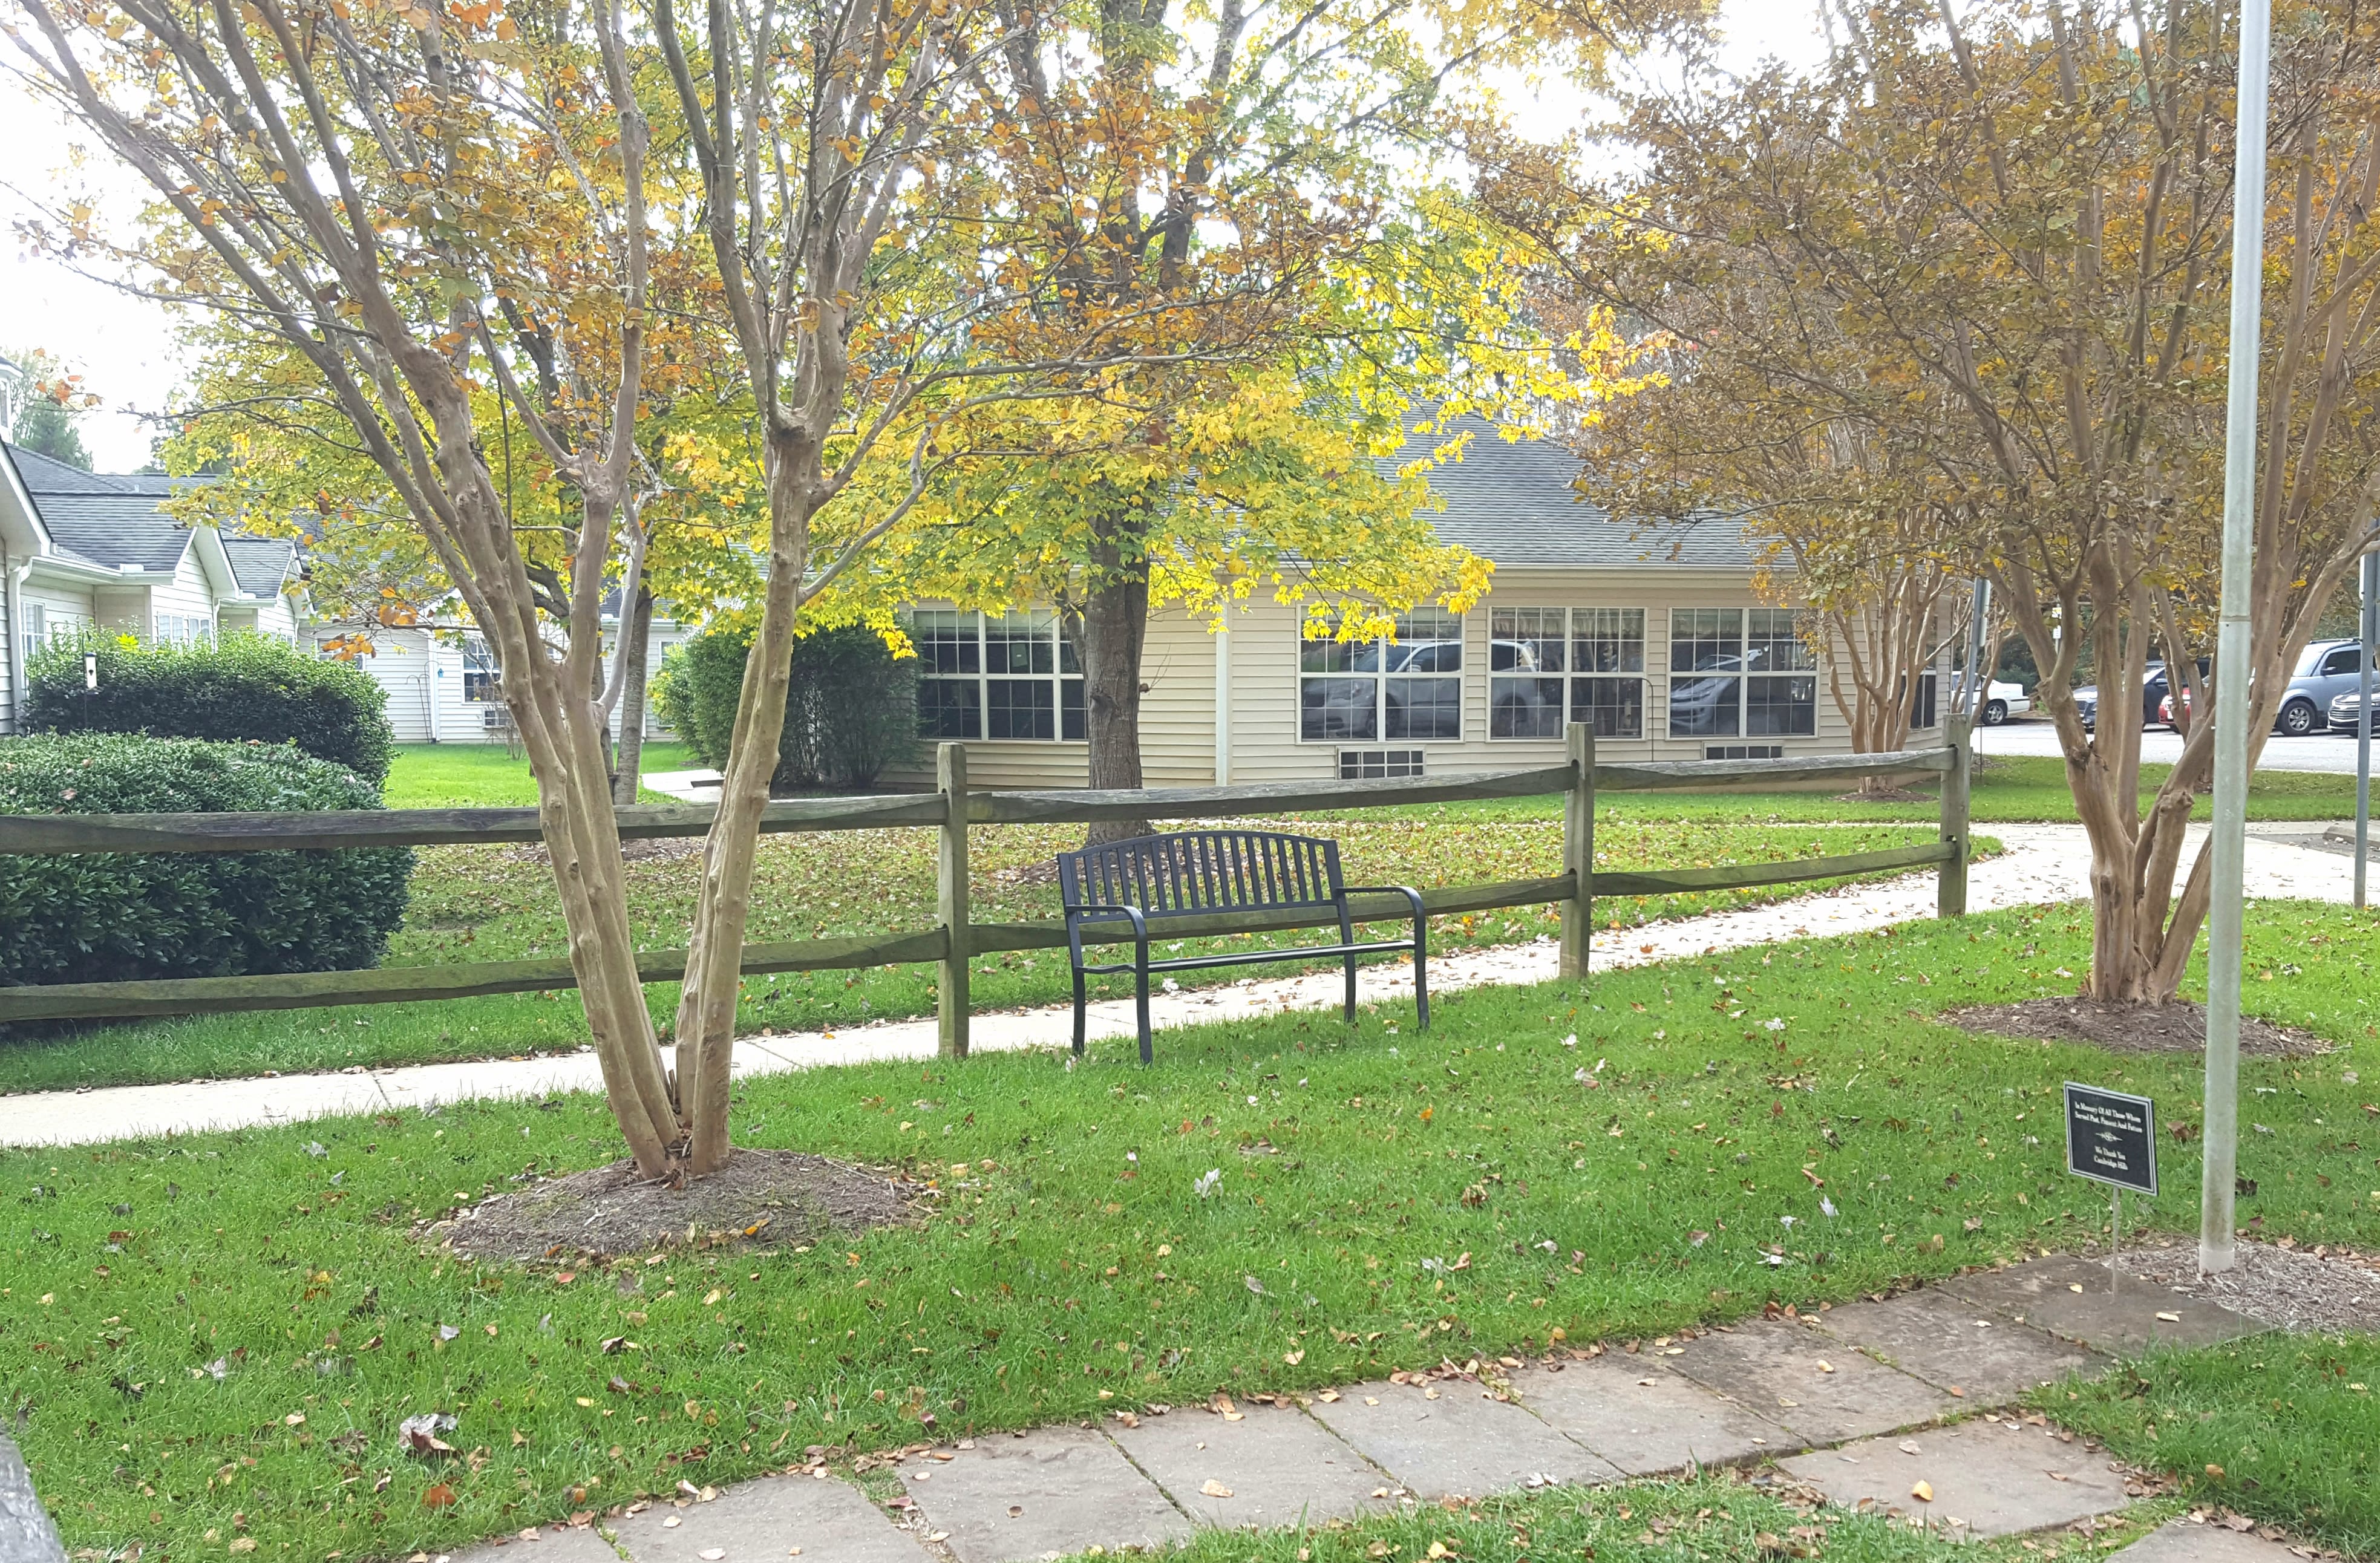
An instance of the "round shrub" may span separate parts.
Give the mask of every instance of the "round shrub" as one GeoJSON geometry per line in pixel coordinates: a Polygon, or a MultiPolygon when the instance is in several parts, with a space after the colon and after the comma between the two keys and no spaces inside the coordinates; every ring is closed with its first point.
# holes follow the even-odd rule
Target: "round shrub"
{"type": "MultiPolygon", "coordinates": [[[[779,788],[858,789],[873,783],[883,770],[914,757],[917,751],[917,659],[895,659],[880,635],[863,624],[811,631],[794,641],[786,717],[773,784],[779,788]]],[[[724,769],[752,637],[747,630],[722,625],[692,638],[668,652],[653,697],[659,713],[707,766],[724,769]]]]}
{"type": "Polygon", "coordinates": [[[37,733],[140,733],[158,737],[290,745],[356,772],[376,785],[384,782],[394,754],[384,687],[351,663],[310,658],[270,637],[240,633],[195,646],[148,645],[114,631],[92,629],[56,639],[27,660],[24,723],[37,733]],[[86,688],[85,654],[98,657],[97,688],[86,688]]]}
{"type": "MultiPolygon", "coordinates": [[[[352,969],[375,965],[404,914],[413,854],[407,848],[221,854],[0,855],[0,986],[352,969]]],[[[351,771],[285,745],[240,745],[90,733],[0,738],[0,814],[283,812],[378,808],[377,789],[351,771]]]]}

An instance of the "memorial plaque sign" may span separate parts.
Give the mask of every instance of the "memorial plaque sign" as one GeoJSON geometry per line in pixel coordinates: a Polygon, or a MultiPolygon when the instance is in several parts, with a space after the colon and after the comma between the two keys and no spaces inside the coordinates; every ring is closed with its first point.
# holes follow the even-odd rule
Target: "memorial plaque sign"
{"type": "Polygon", "coordinates": [[[2156,1193],[2155,1109],[2149,1098],[2068,1082],[2064,1087],[2069,1170],[2076,1175],[2151,1196],[2156,1193]]]}

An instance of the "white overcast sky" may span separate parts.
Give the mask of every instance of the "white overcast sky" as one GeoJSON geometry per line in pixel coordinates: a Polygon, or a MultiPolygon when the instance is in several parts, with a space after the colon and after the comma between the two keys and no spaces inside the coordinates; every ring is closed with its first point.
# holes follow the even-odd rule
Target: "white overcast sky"
{"type": "MultiPolygon", "coordinates": [[[[128,470],[142,465],[149,455],[152,430],[136,415],[169,407],[174,402],[183,369],[172,340],[172,318],[164,307],[121,293],[54,260],[30,253],[16,231],[26,204],[15,189],[0,188],[0,352],[46,348],[80,372],[103,405],[81,425],[83,437],[100,470],[128,470]]],[[[0,91],[0,147],[7,150],[0,177],[45,193],[73,190],[99,197],[102,212],[121,219],[138,210],[139,184],[97,159],[77,165],[75,136],[49,106],[16,91],[0,91]]],[[[1727,39],[1723,63],[1742,69],[1772,54],[1797,64],[1816,60],[1824,50],[1815,0],[1724,0],[1720,12],[1727,39]]],[[[1547,103],[1547,109],[1570,115],[1574,103],[1547,103]]]]}

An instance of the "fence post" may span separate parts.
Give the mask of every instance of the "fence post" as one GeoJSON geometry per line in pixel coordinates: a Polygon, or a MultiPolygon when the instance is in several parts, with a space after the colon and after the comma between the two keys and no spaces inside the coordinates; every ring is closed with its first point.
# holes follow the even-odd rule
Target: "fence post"
{"type": "Polygon", "coordinates": [[[1944,739],[1952,751],[1951,765],[1944,773],[1940,796],[1940,840],[1956,847],[1955,855],[1941,866],[1938,880],[1937,916],[1944,918],[1962,916],[1967,913],[1973,717],[1966,711],[1945,716],[1944,739]]]}
{"type": "Polygon", "coordinates": [[[1564,799],[1564,869],[1575,877],[1573,897],[1561,905],[1560,975],[1563,979],[1583,979],[1586,976],[1593,922],[1592,893],[1595,805],[1594,778],[1594,735],[1589,724],[1572,722],[1566,731],[1568,758],[1573,774],[1564,799]]]}
{"type": "Polygon", "coordinates": [[[937,749],[937,781],[946,811],[941,830],[937,871],[938,916],[948,940],[940,971],[938,1003],[938,1054],[944,1059],[966,1058],[969,1050],[970,994],[969,990],[970,924],[966,759],[963,745],[942,742],[937,749]]]}

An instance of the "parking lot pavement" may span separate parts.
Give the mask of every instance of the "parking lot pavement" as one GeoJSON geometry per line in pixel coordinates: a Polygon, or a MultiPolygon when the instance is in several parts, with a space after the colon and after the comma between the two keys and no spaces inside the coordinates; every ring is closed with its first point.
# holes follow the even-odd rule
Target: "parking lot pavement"
{"type": "MultiPolygon", "coordinates": [[[[2274,735],[2267,740],[2257,768],[2262,770],[2309,772],[2353,775],[2356,769],[2356,745],[2351,735],[2319,732],[2298,739],[2274,735]]],[[[2019,718],[1994,728],[1978,728],[1975,732],[1975,752],[1985,756],[2021,756],[2055,758],[2061,755],[2053,726],[2046,719],[2019,718]]],[[[2147,763],[2171,763],[2180,757],[2182,741],[2179,735],[2160,726],[2142,732],[2141,758],[2147,763]]]]}

